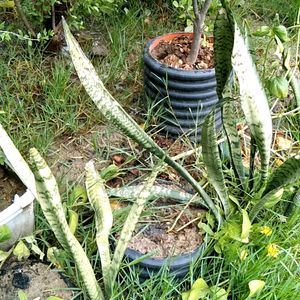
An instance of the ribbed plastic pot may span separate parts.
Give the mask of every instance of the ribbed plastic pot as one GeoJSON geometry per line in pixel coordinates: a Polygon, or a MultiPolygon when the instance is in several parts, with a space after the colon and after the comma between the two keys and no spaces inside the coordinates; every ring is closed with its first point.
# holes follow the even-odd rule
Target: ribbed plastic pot
{"type": "MultiPolygon", "coordinates": [[[[177,33],[170,33],[156,38],[148,42],[144,50],[144,89],[146,97],[156,103],[160,103],[163,107],[163,111],[160,117],[160,125],[167,134],[176,137],[183,135],[189,136],[190,141],[201,142],[201,127],[205,117],[215,106],[219,102],[216,91],[216,84],[215,69],[210,69],[188,70],[171,67],[160,62],[151,56],[151,51],[162,41],[171,41],[176,37],[184,35],[192,37],[193,33],[179,32],[177,33]]],[[[220,129],[222,122],[220,109],[216,109],[216,127],[220,129]]]]}
{"type": "MultiPolygon", "coordinates": [[[[180,255],[168,257],[163,259],[146,258],[142,260],[133,266],[138,269],[139,275],[141,279],[147,279],[156,274],[163,268],[167,268],[170,274],[177,278],[181,278],[185,276],[189,271],[190,266],[192,262],[196,260],[200,253],[201,245],[192,252],[180,255]]],[[[140,260],[143,255],[145,255],[137,251],[129,248],[127,248],[124,255],[130,263],[135,260],[140,260]]]]}

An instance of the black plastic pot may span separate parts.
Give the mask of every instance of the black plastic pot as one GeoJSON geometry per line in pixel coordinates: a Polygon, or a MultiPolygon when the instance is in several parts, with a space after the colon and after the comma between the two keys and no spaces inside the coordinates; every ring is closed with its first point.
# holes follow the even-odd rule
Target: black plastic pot
{"type": "MultiPolygon", "coordinates": [[[[189,272],[189,268],[192,262],[196,260],[200,253],[201,246],[192,252],[180,255],[170,257],[163,259],[146,258],[136,264],[135,267],[138,268],[140,278],[145,279],[149,279],[152,275],[156,274],[164,267],[168,268],[169,272],[177,278],[181,278],[185,276],[189,272]]],[[[135,250],[127,248],[125,252],[125,256],[129,262],[139,259],[144,255],[135,250]]]]}
{"type": "MultiPolygon", "coordinates": [[[[160,125],[169,135],[177,137],[183,134],[188,136],[191,141],[200,142],[201,138],[201,126],[205,117],[214,107],[219,101],[216,92],[216,81],[214,69],[198,70],[187,70],[174,68],[160,63],[160,62],[152,57],[151,52],[162,40],[169,41],[180,35],[192,35],[192,33],[179,32],[167,34],[156,38],[148,42],[144,50],[144,88],[146,97],[157,103],[161,103],[163,107],[163,112],[160,118],[160,125]]],[[[222,122],[220,109],[216,109],[216,127],[220,129],[222,122]]]]}

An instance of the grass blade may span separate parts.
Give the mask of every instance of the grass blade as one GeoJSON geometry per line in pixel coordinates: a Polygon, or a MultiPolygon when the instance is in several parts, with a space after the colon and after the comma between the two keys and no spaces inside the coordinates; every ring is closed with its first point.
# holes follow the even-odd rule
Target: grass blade
{"type": "Polygon", "coordinates": [[[57,184],[54,177],[46,163],[36,149],[32,148],[30,151],[30,157],[36,181],[37,199],[40,204],[44,214],[52,229],[57,239],[64,249],[72,254],[80,275],[83,281],[84,286],[92,300],[104,300],[104,296],[98,284],[92,267],[86,254],[78,241],[71,232],[66,220],[57,184]]]}
{"type": "Polygon", "coordinates": [[[228,217],[230,208],[229,207],[227,191],[225,184],[225,180],[224,175],[222,169],[222,162],[219,156],[217,140],[215,125],[215,111],[213,110],[206,118],[203,125],[202,134],[202,152],[203,160],[206,166],[209,180],[215,189],[221,201],[224,211],[225,217],[228,217]]]}
{"type": "Polygon", "coordinates": [[[109,199],[105,190],[104,182],[95,169],[93,162],[87,163],[85,168],[86,172],[86,187],[88,198],[95,213],[96,231],[96,241],[101,261],[102,273],[106,294],[110,297],[112,289],[111,286],[110,271],[109,273],[111,263],[109,243],[109,236],[111,228],[112,228],[113,220],[112,212],[110,204],[109,199]]]}

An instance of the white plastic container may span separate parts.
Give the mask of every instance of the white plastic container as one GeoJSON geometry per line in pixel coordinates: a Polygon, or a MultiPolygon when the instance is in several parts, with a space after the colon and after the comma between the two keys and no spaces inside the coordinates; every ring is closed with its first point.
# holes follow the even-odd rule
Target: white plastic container
{"type": "Polygon", "coordinates": [[[0,212],[0,225],[6,224],[10,228],[12,236],[10,240],[0,243],[0,249],[5,250],[9,248],[21,237],[32,234],[34,229],[34,220],[33,203],[36,194],[36,190],[34,176],[27,164],[0,123],[0,145],[5,157],[5,162],[16,174],[27,188],[27,191],[22,195],[15,195],[12,204],[4,210],[0,212]]]}
{"type": "Polygon", "coordinates": [[[10,240],[0,243],[0,249],[5,250],[9,249],[19,238],[32,234],[34,229],[34,223],[33,202],[35,198],[31,192],[28,189],[20,198],[17,194],[14,197],[13,203],[7,208],[0,212],[0,226],[5,224],[10,228],[12,236],[10,240]]]}

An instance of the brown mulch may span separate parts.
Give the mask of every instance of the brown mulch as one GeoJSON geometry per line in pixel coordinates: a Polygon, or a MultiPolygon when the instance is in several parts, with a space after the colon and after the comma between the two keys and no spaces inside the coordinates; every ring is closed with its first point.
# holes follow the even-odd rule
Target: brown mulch
{"type": "Polygon", "coordinates": [[[187,63],[187,57],[189,54],[191,47],[191,38],[187,36],[180,36],[168,42],[166,41],[162,41],[152,50],[151,55],[163,64],[166,64],[170,66],[175,68],[179,68],[189,70],[196,69],[209,69],[214,67],[214,51],[212,42],[206,41],[200,48],[197,59],[195,64],[191,65],[187,63]]]}
{"type": "Polygon", "coordinates": [[[203,241],[202,237],[197,226],[198,221],[198,215],[202,210],[195,208],[187,208],[180,216],[181,209],[174,207],[161,207],[156,214],[143,220],[143,222],[148,222],[148,225],[145,230],[137,233],[131,240],[128,247],[137,251],[143,254],[150,253],[154,253],[152,258],[164,258],[168,256],[173,256],[194,251],[203,241]],[[179,221],[175,219],[180,215],[179,221]]]}

